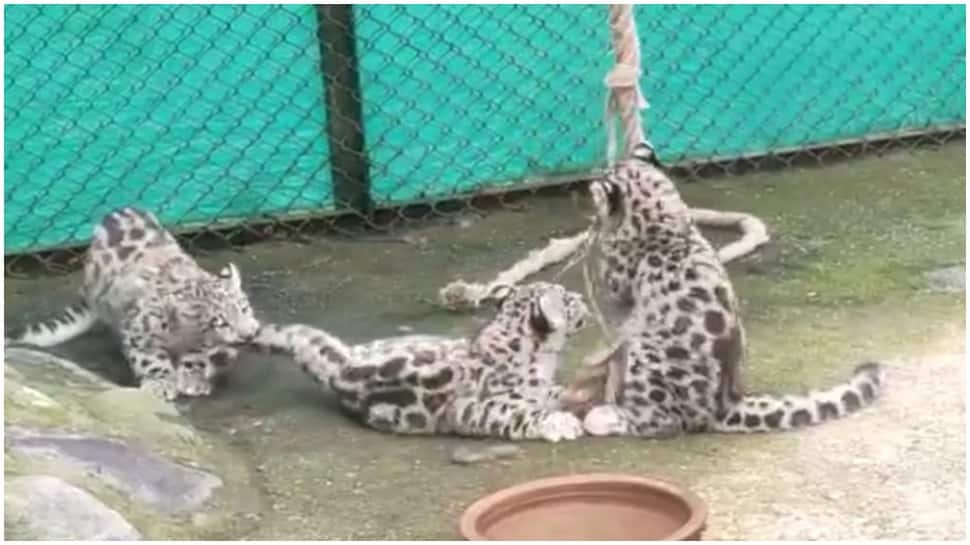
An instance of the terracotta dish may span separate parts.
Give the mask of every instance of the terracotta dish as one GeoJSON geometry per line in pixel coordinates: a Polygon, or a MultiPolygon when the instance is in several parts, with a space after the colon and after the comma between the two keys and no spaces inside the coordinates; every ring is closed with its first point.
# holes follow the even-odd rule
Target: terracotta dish
{"type": "Polygon", "coordinates": [[[460,532],[465,540],[699,540],[707,517],[707,507],[696,495],[666,481],[627,475],[601,474],[586,474],[536,480],[499,491],[477,501],[467,508],[460,521],[460,532]]]}

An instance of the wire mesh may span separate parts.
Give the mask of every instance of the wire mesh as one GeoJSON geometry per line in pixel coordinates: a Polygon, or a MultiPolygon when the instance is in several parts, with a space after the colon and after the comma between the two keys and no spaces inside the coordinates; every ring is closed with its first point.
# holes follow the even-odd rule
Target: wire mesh
{"type": "MultiPolygon", "coordinates": [[[[134,205],[152,209],[195,250],[213,241],[234,246],[276,232],[299,234],[322,229],[367,228],[474,207],[487,196],[559,185],[586,179],[605,163],[603,77],[612,66],[606,6],[570,5],[192,6],[15,5],[5,7],[5,240],[7,273],[37,265],[52,271],[73,268],[95,221],[114,207],[134,205]]],[[[732,173],[807,161],[821,163],[888,147],[937,144],[965,133],[965,15],[963,6],[651,6],[636,8],[643,60],[642,88],[651,105],[643,120],[661,158],[685,176],[732,173]]]]}

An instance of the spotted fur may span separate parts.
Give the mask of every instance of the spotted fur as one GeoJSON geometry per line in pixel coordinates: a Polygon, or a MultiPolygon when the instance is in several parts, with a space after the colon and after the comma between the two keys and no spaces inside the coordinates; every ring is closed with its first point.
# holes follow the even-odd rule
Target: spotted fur
{"type": "Polygon", "coordinates": [[[599,404],[584,415],[584,429],[592,435],[633,435],[647,437],[665,437],[685,432],[715,431],[728,432],[752,432],[794,428],[844,416],[874,401],[883,383],[883,369],[875,362],[857,366],[849,382],[801,395],[744,394],[740,379],[745,336],[733,287],[712,246],[695,226],[673,182],[662,171],[649,144],[640,144],[634,156],[614,168],[602,179],[592,182],[590,189],[596,212],[596,226],[599,236],[599,271],[610,302],[624,319],[620,327],[622,342],[609,357],[612,369],[623,369],[622,379],[615,381],[614,404],[599,404]]]}
{"type": "Polygon", "coordinates": [[[247,340],[255,333],[259,325],[253,314],[237,268],[231,263],[216,276],[204,270],[183,250],[152,213],[131,208],[124,208],[107,214],[94,230],[92,243],[86,257],[80,302],[70,306],[52,319],[25,327],[6,335],[5,343],[22,343],[45,347],[63,343],[86,332],[99,322],[106,324],[119,338],[124,355],[143,387],[169,400],[181,395],[197,396],[210,394],[212,379],[223,372],[236,356],[235,344],[247,340]]]}
{"type": "Polygon", "coordinates": [[[560,387],[555,382],[555,375],[567,338],[584,326],[587,310],[581,296],[554,284],[538,283],[521,286],[500,286],[490,296],[498,301],[498,313],[472,340],[429,336],[405,336],[350,347],[323,331],[309,326],[264,324],[251,345],[288,354],[318,383],[335,393],[342,407],[373,429],[400,434],[446,434],[557,441],[577,438],[582,426],[576,416],[559,408],[560,387]]]}

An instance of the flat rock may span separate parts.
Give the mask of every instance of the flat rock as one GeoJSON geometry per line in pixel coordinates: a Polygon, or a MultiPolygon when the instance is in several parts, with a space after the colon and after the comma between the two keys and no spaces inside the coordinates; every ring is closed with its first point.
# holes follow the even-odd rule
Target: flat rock
{"type": "Polygon", "coordinates": [[[55,477],[39,475],[30,475],[6,479],[4,496],[5,516],[5,530],[8,538],[50,540],[141,540],[141,534],[121,515],[87,492],[55,477]]]}
{"type": "Polygon", "coordinates": [[[44,431],[8,425],[5,432],[9,449],[30,456],[44,456],[53,457],[64,464],[79,469],[121,491],[133,499],[165,512],[174,513],[194,510],[202,506],[212,495],[214,489],[222,485],[221,478],[204,471],[180,465],[147,450],[141,446],[91,435],[72,434],[56,431],[44,431]]]}
{"type": "Polygon", "coordinates": [[[930,289],[934,291],[951,293],[964,292],[965,290],[966,277],[965,266],[961,264],[942,268],[923,273],[930,289]]]}

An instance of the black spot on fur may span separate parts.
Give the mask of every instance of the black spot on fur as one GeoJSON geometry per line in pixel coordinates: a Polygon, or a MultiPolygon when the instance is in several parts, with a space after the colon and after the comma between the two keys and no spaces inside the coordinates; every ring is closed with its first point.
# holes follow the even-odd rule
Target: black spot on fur
{"type": "Polygon", "coordinates": [[[130,246],[121,246],[117,248],[117,253],[119,260],[125,260],[138,248],[130,246]]]}
{"type": "Polygon", "coordinates": [[[761,416],[756,414],[746,414],[744,417],[744,425],[749,428],[760,427],[761,423],[761,416]]]}
{"type": "Polygon", "coordinates": [[[672,332],[677,335],[681,335],[685,333],[692,323],[689,317],[685,316],[681,316],[676,319],[673,327],[672,332]]]}
{"type": "Polygon", "coordinates": [[[707,393],[709,386],[708,381],[704,380],[696,379],[690,383],[690,387],[696,391],[699,395],[703,396],[707,393]]]}
{"type": "Polygon", "coordinates": [[[704,321],[705,327],[709,333],[716,335],[721,334],[725,328],[725,319],[723,314],[718,311],[706,311],[704,321]]]}
{"type": "Polygon", "coordinates": [[[740,413],[732,413],[730,417],[724,423],[731,426],[739,425],[741,421],[741,417],[740,413]]]}
{"type": "Polygon", "coordinates": [[[706,337],[698,333],[694,333],[691,337],[690,346],[693,349],[699,349],[704,343],[706,337]]]}
{"type": "Polygon", "coordinates": [[[777,428],[780,426],[783,415],[784,417],[784,412],[779,409],[768,414],[764,416],[764,421],[767,426],[771,428],[777,428]]]}
{"type": "MultiPolygon", "coordinates": [[[[322,346],[319,350],[319,354],[323,357],[328,359],[332,362],[338,365],[342,365],[346,363],[346,357],[331,347],[329,346],[322,346]]],[[[377,370],[373,367],[370,367],[370,369],[377,370]]],[[[371,375],[374,373],[372,371],[371,375]]]]}
{"type": "Polygon", "coordinates": [[[875,385],[880,385],[880,381],[879,377],[880,373],[880,366],[878,363],[868,362],[857,366],[854,371],[855,374],[868,374],[875,385]]]}
{"type": "Polygon", "coordinates": [[[425,350],[414,352],[414,356],[412,362],[413,366],[422,366],[430,364],[435,361],[436,357],[434,352],[425,350]]]}
{"type": "Polygon", "coordinates": [[[860,387],[863,399],[866,403],[871,402],[875,396],[874,391],[871,385],[867,383],[863,383],[860,387]]]}
{"type": "Polygon", "coordinates": [[[838,409],[836,405],[830,402],[818,402],[816,405],[820,420],[824,421],[838,417],[838,409]]]}
{"type": "Polygon", "coordinates": [[[359,366],[357,367],[349,367],[341,370],[341,378],[348,381],[363,381],[369,379],[379,372],[376,366],[359,366]]]}
{"type": "Polygon", "coordinates": [[[656,255],[650,255],[647,260],[648,265],[654,268],[658,268],[662,266],[662,260],[656,255]]]}
{"type": "MultiPolygon", "coordinates": [[[[673,359],[681,360],[689,358],[689,352],[682,347],[678,346],[671,346],[666,349],[665,353],[668,358],[673,359]]],[[[673,368],[668,371],[668,376],[671,376],[672,371],[679,371],[682,377],[684,371],[677,368],[673,368]]]]}
{"type": "Polygon", "coordinates": [[[518,338],[514,338],[509,341],[508,345],[509,349],[515,352],[519,352],[521,348],[521,340],[518,338]]]}
{"type": "Polygon", "coordinates": [[[701,287],[695,286],[690,288],[688,295],[698,300],[706,303],[711,301],[711,297],[708,291],[701,287]]]}
{"type": "Polygon", "coordinates": [[[734,368],[740,361],[743,347],[741,346],[740,331],[736,328],[732,328],[731,333],[728,337],[719,338],[713,343],[712,352],[713,356],[717,359],[721,366],[721,373],[725,375],[732,373],[734,368]]]}
{"type": "Polygon", "coordinates": [[[717,286],[714,290],[714,295],[718,302],[725,310],[730,311],[731,309],[731,303],[729,298],[727,289],[723,286],[717,286]]]}
{"type": "Polygon", "coordinates": [[[414,392],[408,389],[395,389],[374,393],[368,396],[366,403],[370,406],[381,404],[387,404],[399,407],[406,407],[414,404],[418,401],[414,392]]]}
{"type": "Polygon", "coordinates": [[[465,424],[469,423],[471,419],[473,411],[473,406],[470,404],[465,405],[459,418],[459,421],[465,424]]]}
{"type": "Polygon", "coordinates": [[[674,281],[670,281],[667,286],[667,287],[671,292],[675,292],[680,290],[682,287],[680,283],[681,282],[674,281]]]}
{"type": "Polygon", "coordinates": [[[791,414],[789,422],[792,427],[798,427],[807,425],[811,423],[811,414],[807,410],[803,409],[799,409],[791,414]]]}
{"type": "Polygon", "coordinates": [[[667,398],[667,394],[662,390],[658,389],[654,389],[650,391],[649,395],[649,399],[657,403],[664,403],[667,398]]]}
{"type": "Polygon", "coordinates": [[[114,246],[118,244],[123,240],[124,234],[122,227],[115,213],[110,213],[103,218],[102,225],[104,227],[107,237],[107,246],[114,246]]]}
{"type": "Polygon", "coordinates": [[[847,412],[851,412],[859,409],[861,405],[859,398],[854,392],[848,391],[843,394],[841,399],[843,404],[845,407],[847,412]]]}
{"type": "Polygon", "coordinates": [[[396,377],[403,369],[407,361],[405,357],[395,357],[385,362],[380,369],[379,374],[381,377],[386,378],[396,377]]]}
{"type": "Polygon", "coordinates": [[[135,241],[142,240],[140,239],[144,238],[146,233],[144,229],[138,228],[134,228],[129,231],[129,236],[130,240],[135,241]]]}
{"type": "Polygon", "coordinates": [[[697,374],[704,376],[709,376],[710,370],[707,365],[702,364],[692,365],[692,371],[697,374]]]}
{"type": "Polygon", "coordinates": [[[692,312],[696,310],[696,306],[694,302],[689,299],[684,297],[677,299],[677,308],[684,312],[692,312]]]}
{"type": "Polygon", "coordinates": [[[444,405],[448,398],[447,394],[437,393],[439,394],[427,394],[422,397],[423,403],[427,410],[433,414],[435,413],[444,405]]]}
{"type": "Polygon", "coordinates": [[[422,381],[423,386],[429,389],[438,389],[452,381],[454,377],[454,371],[449,368],[444,368],[439,373],[427,378],[422,381]]]}
{"type": "Polygon", "coordinates": [[[408,413],[405,417],[408,424],[410,428],[415,429],[424,429],[427,424],[427,419],[424,414],[416,413],[408,413]]]}

